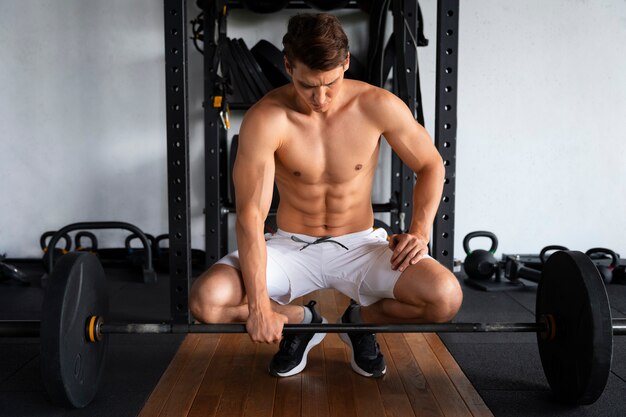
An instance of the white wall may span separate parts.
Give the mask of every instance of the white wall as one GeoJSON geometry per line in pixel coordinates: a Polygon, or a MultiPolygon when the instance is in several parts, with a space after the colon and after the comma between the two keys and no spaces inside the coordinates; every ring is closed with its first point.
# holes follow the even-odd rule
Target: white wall
{"type": "Polygon", "coordinates": [[[0,252],[12,257],[40,256],[39,237],[46,230],[56,230],[69,223],[88,220],[119,220],[131,222],[153,233],[165,232],[167,223],[165,191],[164,81],[163,12],[161,6],[149,0],[85,1],[27,1],[0,1],[0,138],[2,145],[0,174],[2,194],[0,201],[0,252]]]}
{"type": "MultiPolygon", "coordinates": [[[[626,46],[626,4],[623,0],[502,2],[495,0],[474,0],[461,3],[460,32],[456,224],[455,256],[462,258],[461,239],[469,230],[486,229],[497,233],[504,252],[536,252],[544,245],[558,243],[582,250],[598,245],[611,247],[626,256],[626,146],[622,143],[626,130],[626,46]]],[[[13,257],[39,256],[38,239],[42,232],[83,220],[119,220],[133,223],[154,235],[167,231],[163,33],[162,3],[145,0],[121,1],[71,0],[63,1],[25,0],[0,2],[0,136],[2,153],[0,157],[0,252],[13,257]]],[[[203,247],[202,59],[191,47],[189,61],[193,247],[203,247]]],[[[250,47],[261,37],[279,46],[287,18],[296,11],[290,10],[263,17],[243,11],[233,11],[229,20],[229,34],[245,38],[250,47]]],[[[433,133],[436,24],[436,0],[423,0],[425,31],[432,45],[419,50],[426,128],[433,133]]],[[[349,32],[354,55],[364,59],[368,33],[363,14],[357,11],[339,13],[349,32]]],[[[119,245],[120,234],[99,232],[103,245],[119,245]]],[[[194,1],[189,1],[189,20],[198,13],[194,1]]],[[[235,115],[234,134],[241,117],[235,115]]]]}
{"type": "Polygon", "coordinates": [[[593,246],[607,246],[626,256],[626,74],[626,2],[619,0],[584,1],[580,0],[506,2],[481,0],[462,3],[460,28],[459,111],[456,223],[456,257],[461,256],[460,240],[468,231],[487,228],[499,236],[503,252],[536,252],[545,244],[562,244],[574,249],[585,250],[593,246]]]}

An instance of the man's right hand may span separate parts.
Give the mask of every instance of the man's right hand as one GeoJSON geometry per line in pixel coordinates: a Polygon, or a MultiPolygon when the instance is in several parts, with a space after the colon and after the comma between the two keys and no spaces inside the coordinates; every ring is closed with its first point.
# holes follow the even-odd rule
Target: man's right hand
{"type": "Polygon", "coordinates": [[[283,326],[288,322],[288,318],[284,315],[270,310],[263,313],[250,313],[246,324],[246,328],[249,335],[253,342],[262,343],[278,343],[282,338],[283,326]]]}

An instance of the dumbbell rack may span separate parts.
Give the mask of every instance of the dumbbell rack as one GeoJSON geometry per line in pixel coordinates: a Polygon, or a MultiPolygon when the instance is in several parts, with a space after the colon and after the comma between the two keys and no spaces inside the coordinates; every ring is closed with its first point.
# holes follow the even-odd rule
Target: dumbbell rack
{"type": "MultiPolygon", "coordinates": [[[[167,143],[169,231],[170,239],[170,286],[172,318],[174,322],[187,323],[189,318],[187,298],[191,275],[190,197],[187,57],[187,17],[186,0],[164,0],[167,143]]],[[[451,270],[453,263],[457,84],[458,28],[459,0],[437,0],[437,52],[435,144],[443,158],[446,169],[443,199],[433,226],[432,255],[451,270]]],[[[220,109],[212,106],[216,73],[212,63],[218,46],[213,38],[206,35],[204,45],[205,192],[206,263],[211,265],[228,251],[228,189],[225,169],[228,165],[227,134],[221,120],[220,109]]],[[[401,64],[406,72],[396,71],[394,78],[402,76],[406,94],[397,94],[409,107],[418,121],[424,125],[422,110],[417,108],[418,99],[415,94],[419,77],[416,50],[410,40],[416,38],[418,21],[417,5],[414,1],[392,0],[394,34],[398,37],[396,45],[403,45],[398,49],[396,67],[401,64]]],[[[374,212],[389,212],[391,216],[391,227],[394,232],[405,231],[411,223],[412,191],[415,179],[414,173],[392,152],[391,201],[385,204],[374,205],[374,212]]],[[[226,28],[225,20],[205,18],[204,33],[225,36],[226,28]]],[[[218,0],[207,3],[217,17],[227,2],[218,0]]],[[[306,8],[306,4],[301,1],[290,1],[288,8],[306,8]]]]}

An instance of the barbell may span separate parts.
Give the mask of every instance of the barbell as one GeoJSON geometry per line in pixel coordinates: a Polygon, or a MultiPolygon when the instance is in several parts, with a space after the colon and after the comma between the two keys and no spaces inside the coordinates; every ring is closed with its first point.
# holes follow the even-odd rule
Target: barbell
{"type": "MultiPolygon", "coordinates": [[[[626,319],[612,319],[609,302],[604,284],[593,262],[584,253],[573,251],[561,251],[552,255],[546,262],[538,288],[536,306],[536,321],[525,323],[462,323],[392,324],[381,325],[365,324],[313,324],[285,325],[284,334],[309,332],[332,333],[356,332],[381,333],[428,332],[445,333],[468,332],[484,333],[501,332],[536,332],[542,365],[551,390],[558,400],[572,404],[590,404],[596,401],[605,389],[611,366],[614,335],[626,335],[626,319]]],[[[64,256],[55,264],[44,299],[41,322],[31,321],[0,321],[0,336],[40,336],[42,380],[52,402],[75,408],[82,408],[89,404],[96,395],[105,366],[109,334],[147,333],[152,334],[175,333],[246,333],[245,324],[111,323],[107,323],[108,299],[105,274],[102,265],[95,255],[84,252],[74,252],[64,256]]]]}

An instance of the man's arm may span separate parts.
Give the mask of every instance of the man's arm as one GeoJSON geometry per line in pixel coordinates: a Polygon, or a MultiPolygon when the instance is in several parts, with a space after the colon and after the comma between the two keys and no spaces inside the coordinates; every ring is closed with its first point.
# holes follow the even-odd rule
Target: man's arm
{"type": "Polygon", "coordinates": [[[247,325],[248,333],[253,341],[269,343],[278,342],[282,336],[283,325],[287,322],[287,317],[272,311],[266,283],[266,245],[264,237],[264,222],[270,209],[273,190],[275,167],[274,154],[279,144],[275,130],[269,128],[271,118],[259,106],[249,110],[240,128],[238,150],[233,170],[233,177],[235,188],[237,213],[236,230],[241,270],[248,302],[249,314],[247,325]]]}
{"type": "Polygon", "coordinates": [[[412,220],[407,234],[393,235],[390,240],[390,247],[395,251],[391,259],[393,268],[403,271],[408,265],[417,263],[428,251],[427,245],[430,238],[431,228],[439,206],[443,191],[445,171],[442,159],[426,129],[417,122],[404,102],[394,95],[384,90],[378,92],[385,96],[380,105],[379,113],[382,126],[382,133],[392,148],[404,163],[417,174],[417,180],[413,190],[413,199],[412,220]]]}

